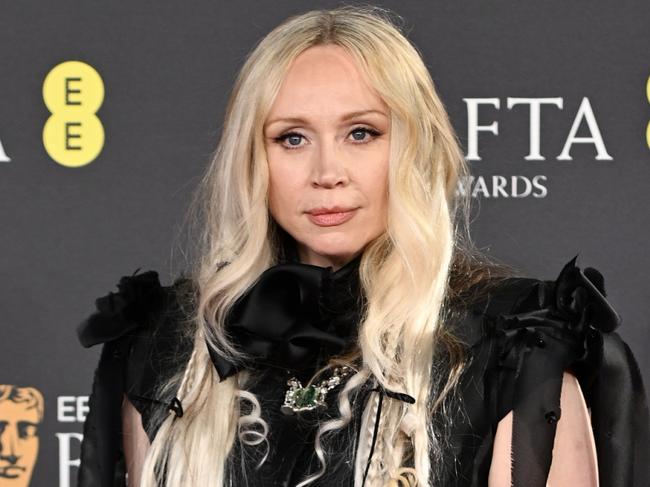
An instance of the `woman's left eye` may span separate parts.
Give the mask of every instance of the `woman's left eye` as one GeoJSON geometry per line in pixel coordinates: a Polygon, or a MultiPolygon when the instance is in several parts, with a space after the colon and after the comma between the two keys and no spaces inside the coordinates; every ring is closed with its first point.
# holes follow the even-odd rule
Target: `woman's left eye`
{"type": "MultiPolygon", "coordinates": [[[[352,134],[358,133],[369,134],[374,138],[375,137],[381,135],[379,132],[373,129],[369,128],[360,127],[352,130],[351,133],[352,134]]],[[[365,141],[367,138],[365,137],[361,139],[354,137],[356,141],[357,140],[361,140],[365,141]]]]}
{"type": "MultiPolygon", "coordinates": [[[[301,134],[296,132],[289,132],[273,139],[274,141],[281,144],[285,148],[291,150],[296,149],[301,147],[300,143],[300,139],[305,137],[301,134]],[[289,139],[289,146],[283,143],[289,139]],[[296,142],[296,144],[291,143],[291,141],[296,142]]],[[[349,135],[352,135],[354,140],[361,144],[370,142],[375,137],[381,135],[381,133],[371,128],[363,127],[359,127],[350,131],[349,135]],[[362,134],[364,137],[358,137],[354,134],[362,134]],[[373,137],[365,137],[366,133],[373,137]]]]}

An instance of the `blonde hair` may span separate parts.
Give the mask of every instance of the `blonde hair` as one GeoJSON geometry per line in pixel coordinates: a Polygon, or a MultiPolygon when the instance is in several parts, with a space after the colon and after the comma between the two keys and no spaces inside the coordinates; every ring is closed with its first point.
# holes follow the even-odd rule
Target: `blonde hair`
{"type": "MultiPolygon", "coordinates": [[[[360,282],[368,301],[359,324],[357,353],[330,361],[350,365],[355,372],[340,391],[338,401],[340,416],[320,424],[313,447],[322,467],[297,485],[309,485],[327,470],[327,451],[322,440],[351,422],[350,396],[370,379],[385,388],[406,393],[417,399],[414,404],[393,400],[384,401],[375,450],[365,486],[432,485],[441,481],[445,426],[434,428],[433,416],[452,417],[446,404],[464,368],[462,346],[443,324],[452,315],[446,301],[499,268],[477,260],[478,251],[470,251],[468,227],[470,195],[456,192],[459,179],[469,174],[459,143],[429,73],[417,49],[405,37],[387,9],[367,6],[345,6],[330,10],[315,10],[291,17],[267,34],[248,56],[236,80],[226,108],[225,121],[218,146],[191,206],[200,230],[191,276],[199,288],[195,302],[189,303],[192,310],[194,349],[186,368],[163,388],[176,389],[185,411],[182,417],[169,416],[161,423],[143,466],[142,487],[155,487],[164,476],[167,487],[227,485],[230,453],[236,441],[267,449],[267,424],[256,396],[245,389],[253,377],[246,370],[221,382],[208,356],[204,338],[222,355],[236,361],[243,358],[228,340],[222,326],[229,309],[264,270],[278,262],[281,230],[269,215],[267,203],[268,174],[262,126],[292,60],[313,45],[334,44],[346,48],[390,110],[389,208],[386,232],[365,247],[359,267],[360,282]]],[[[355,456],[355,486],[360,487],[374,427],[378,394],[372,394],[364,409],[359,442],[351,442],[349,455],[355,456]]]]}

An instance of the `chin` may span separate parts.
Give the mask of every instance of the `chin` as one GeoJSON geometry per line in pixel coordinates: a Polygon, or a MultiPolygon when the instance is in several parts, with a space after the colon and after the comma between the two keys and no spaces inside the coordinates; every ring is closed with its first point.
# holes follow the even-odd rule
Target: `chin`
{"type": "Polygon", "coordinates": [[[312,253],[333,260],[346,260],[350,259],[365,247],[360,242],[357,246],[349,241],[349,240],[343,243],[339,242],[307,242],[305,245],[312,253]]]}

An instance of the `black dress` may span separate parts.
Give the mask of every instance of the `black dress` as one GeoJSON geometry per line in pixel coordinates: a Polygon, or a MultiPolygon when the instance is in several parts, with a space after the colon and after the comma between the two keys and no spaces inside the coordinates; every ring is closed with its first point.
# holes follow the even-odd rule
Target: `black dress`
{"type": "MultiPolygon", "coordinates": [[[[561,418],[560,395],[563,371],[568,370],[577,376],[589,409],[596,446],[601,487],[650,486],[650,422],[646,395],[641,375],[630,348],[614,330],[620,325],[619,317],[605,298],[603,277],[596,269],[576,267],[573,257],[554,280],[514,277],[505,279],[478,298],[465,300],[466,306],[450,326],[457,337],[465,343],[469,361],[457,390],[458,409],[451,431],[447,431],[448,457],[440,467],[444,487],[487,487],[494,435],[499,421],[513,410],[512,477],[514,487],[545,487],[557,423],[561,418]]],[[[191,353],[192,342],[178,297],[192,287],[189,279],[179,278],[171,286],[161,286],[155,270],[142,273],[120,278],[117,291],[96,300],[97,310],[79,326],[79,338],[85,347],[103,343],[102,354],[95,374],[84,433],[79,474],[79,487],[103,487],[125,485],[124,462],[121,440],[121,403],[124,392],[142,415],[143,425],[152,441],[159,426],[153,416],[154,410],[162,408],[175,415],[174,393],[155,398],[156,386],[184,367],[191,353]]],[[[269,425],[268,459],[256,470],[254,464],[266,451],[235,442],[232,458],[242,458],[242,448],[247,448],[246,481],[241,480],[240,463],[227,474],[233,486],[292,486],[321,467],[312,449],[318,422],[338,415],[334,400],[329,399],[327,407],[285,416],[280,410],[290,376],[297,372],[268,366],[258,370],[258,378],[249,388],[260,400],[263,416],[269,425]]],[[[351,347],[354,341],[358,302],[357,258],[332,275],[324,270],[325,280],[316,284],[318,307],[327,307],[329,315],[319,326],[351,347]]],[[[353,420],[326,445],[330,454],[326,473],[311,485],[353,487],[353,461],[344,455],[346,441],[358,433],[360,412],[372,392],[370,383],[361,387],[353,400],[353,420]]],[[[246,306],[265,316],[276,313],[277,295],[263,301],[279,283],[274,281],[273,286],[259,287],[246,306]]],[[[314,368],[299,372],[303,378],[326,360],[330,350],[323,346],[315,355],[314,368]]],[[[300,281],[295,295],[306,296],[300,281]]],[[[336,388],[327,397],[336,397],[336,388]]]]}

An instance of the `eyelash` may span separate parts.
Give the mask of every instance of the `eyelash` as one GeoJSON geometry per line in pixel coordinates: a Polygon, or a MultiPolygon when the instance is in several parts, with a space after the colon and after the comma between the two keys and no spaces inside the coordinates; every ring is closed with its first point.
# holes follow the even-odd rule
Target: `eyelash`
{"type": "MultiPolygon", "coordinates": [[[[295,136],[304,137],[303,135],[297,132],[292,131],[281,135],[272,139],[277,143],[279,143],[283,147],[288,150],[293,150],[301,148],[303,146],[287,146],[282,143],[290,137],[295,136]]],[[[366,132],[374,137],[367,140],[354,142],[356,144],[366,144],[372,141],[376,137],[382,135],[381,132],[371,128],[365,127],[358,127],[353,129],[352,129],[348,135],[349,135],[355,132],[366,132]]]]}

